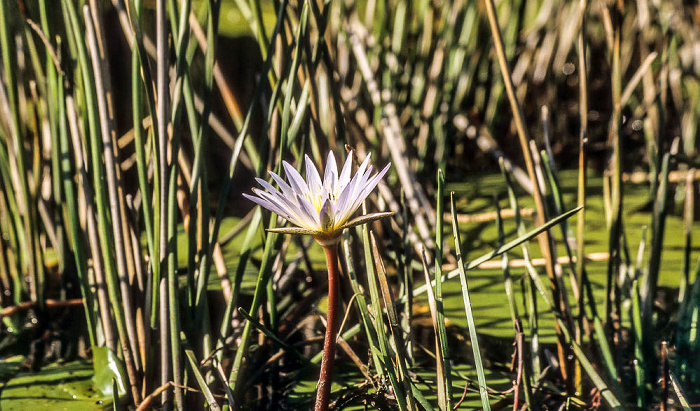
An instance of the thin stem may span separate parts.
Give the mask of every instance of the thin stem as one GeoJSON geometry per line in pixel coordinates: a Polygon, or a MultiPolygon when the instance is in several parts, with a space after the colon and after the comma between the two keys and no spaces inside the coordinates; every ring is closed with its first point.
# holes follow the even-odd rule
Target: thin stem
{"type": "Polygon", "coordinates": [[[328,410],[329,400],[332,382],[334,360],[336,348],[338,315],[338,278],[339,274],[338,261],[337,244],[326,246],[323,247],[326,255],[328,270],[328,299],[327,322],[320,376],[317,388],[317,394],[315,407],[315,411],[324,411],[328,410]]]}

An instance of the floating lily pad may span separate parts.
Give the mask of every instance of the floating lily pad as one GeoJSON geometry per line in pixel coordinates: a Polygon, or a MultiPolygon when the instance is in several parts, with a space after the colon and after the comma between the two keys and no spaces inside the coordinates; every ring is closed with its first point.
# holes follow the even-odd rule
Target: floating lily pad
{"type": "Polygon", "coordinates": [[[106,347],[93,347],[94,375],[93,380],[98,390],[105,396],[112,396],[114,383],[118,388],[118,392],[119,396],[126,395],[127,378],[124,366],[122,362],[113,351],[106,347]]]}
{"type": "MultiPolygon", "coordinates": [[[[19,372],[16,376],[3,384],[0,396],[0,411],[6,411],[42,410],[63,411],[102,410],[111,408],[111,397],[103,395],[95,386],[92,379],[93,375],[93,368],[91,363],[86,361],[77,361],[62,365],[54,364],[46,366],[38,374],[27,371],[19,372]]],[[[3,364],[8,360],[3,360],[3,364]]]]}

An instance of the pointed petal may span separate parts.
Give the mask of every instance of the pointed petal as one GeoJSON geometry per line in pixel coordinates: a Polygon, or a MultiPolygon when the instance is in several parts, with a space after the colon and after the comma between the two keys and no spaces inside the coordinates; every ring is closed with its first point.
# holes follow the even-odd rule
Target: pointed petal
{"type": "Polygon", "coordinates": [[[296,169],[289,164],[285,161],[283,161],[283,167],[291,186],[296,193],[303,195],[309,195],[308,187],[306,183],[296,169]]]}
{"type": "Polygon", "coordinates": [[[303,214],[299,217],[302,217],[304,221],[304,226],[311,228],[318,228],[320,225],[319,218],[318,214],[309,201],[297,194],[297,200],[300,209],[303,214]]]}
{"type": "Polygon", "coordinates": [[[265,229],[269,232],[279,233],[299,235],[317,235],[320,233],[317,231],[299,227],[278,227],[276,228],[265,229]]]}
{"type": "Polygon", "coordinates": [[[259,205],[266,209],[274,212],[274,209],[278,207],[263,199],[256,196],[250,195],[246,193],[241,194],[247,199],[254,202],[259,205]]]}
{"type": "Polygon", "coordinates": [[[356,173],[356,175],[358,174],[363,175],[369,164],[370,159],[371,157],[371,153],[369,153],[366,157],[365,159],[358,169],[356,173]]]}
{"type": "MultiPolygon", "coordinates": [[[[336,223],[341,224],[351,216],[359,206],[361,201],[357,203],[355,193],[359,192],[363,180],[364,174],[359,174],[359,169],[350,182],[346,186],[336,202],[336,223]]],[[[362,165],[366,167],[366,164],[362,165]]]]}
{"type": "Polygon", "coordinates": [[[269,171],[269,174],[272,178],[278,185],[282,191],[283,194],[287,197],[293,197],[293,191],[290,185],[285,182],[281,177],[272,171],[269,171]]]}
{"type": "Polygon", "coordinates": [[[305,154],[306,176],[307,185],[310,191],[313,196],[320,194],[322,190],[323,184],[321,180],[320,176],[315,166],[309,156],[305,154]]]}
{"type": "Polygon", "coordinates": [[[378,184],[384,176],[388,171],[392,163],[390,163],[376,175],[373,177],[363,185],[361,190],[357,198],[361,198],[364,200],[378,184]]]}
{"type": "Polygon", "coordinates": [[[276,188],[266,181],[262,179],[256,177],[255,179],[258,183],[259,184],[269,192],[276,195],[281,195],[281,194],[276,188]]]}
{"type": "Polygon", "coordinates": [[[330,150],[327,159],[325,171],[323,184],[325,188],[333,192],[334,192],[337,185],[338,179],[338,173],[336,161],[333,152],[330,150]]]}
{"type": "Polygon", "coordinates": [[[374,213],[361,216],[354,219],[343,225],[341,229],[351,228],[356,226],[378,220],[382,218],[388,217],[393,215],[393,212],[380,212],[378,213],[374,213]]]}
{"type": "Polygon", "coordinates": [[[310,203],[300,195],[294,193],[294,197],[290,199],[280,195],[276,196],[262,191],[262,194],[258,193],[258,195],[269,201],[279,205],[283,210],[287,212],[288,217],[284,217],[292,223],[298,226],[314,229],[318,226],[318,213],[316,213],[310,203]]]}
{"type": "Polygon", "coordinates": [[[269,205],[267,206],[255,200],[256,197],[250,196],[246,197],[263,206],[269,210],[279,215],[288,220],[293,220],[293,216],[288,207],[277,197],[271,194],[255,188],[253,188],[253,192],[257,195],[257,198],[261,199],[269,205]]]}
{"type": "MultiPolygon", "coordinates": [[[[298,226],[306,227],[309,226],[309,218],[306,213],[301,207],[282,196],[276,196],[272,194],[258,190],[259,191],[255,191],[258,196],[278,207],[278,208],[275,212],[290,222],[298,226]]],[[[311,227],[315,227],[315,224],[311,223],[311,227]]]]}
{"type": "Polygon", "coordinates": [[[252,201],[264,208],[268,210],[281,216],[286,219],[285,212],[278,206],[265,199],[247,194],[243,192],[243,196],[251,201],[252,201]]]}
{"type": "Polygon", "coordinates": [[[370,176],[374,166],[369,166],[366,172],[360,175],[359,173],[357,174],[358,178],[353,184],[353,190],[351,194],[351,198],[355,201],[360,200],[359,202],[363,201],[359,199],[359,196],[366,184],[370,176]]]}
{"type": "Polygon", "coordinates": [[[351,176],[351,172],[353,155],[354,151],[350,151],[346,160],[345,161],[342,171],[340,175],[339,180],[340,187],[344,187],[350,182],[351,176]]]}
{"type": "Polygon", "coordinates": [[[351,196],[350,204],[346,204],[346,214],[341,215],[339,219],[349,219],[352,214],[356,211],[374,189],[388,171],[392,163],[389,163],[385,168],[376,175],[370,178],[372,167],[370,166],[368,170],[358,181],[353,187],[353,193],[351,196]]]}
{"type": "Polygon", "coordinates": [[[353,185],[348,183],[336,201],[335,206],[335,214],[337,223],[342,224],[348,217],[352,213],[348,210],[352,205],[353,201],[353,197],[351,196],[353,189],[353,185]]]}

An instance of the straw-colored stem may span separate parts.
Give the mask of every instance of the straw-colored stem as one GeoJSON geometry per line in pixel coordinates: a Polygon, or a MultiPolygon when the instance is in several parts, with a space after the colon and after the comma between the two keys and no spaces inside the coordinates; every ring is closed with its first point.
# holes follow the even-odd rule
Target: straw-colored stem
{"type": "MultiPolygon", "coordinates": [[[[538,224],[542,224],[546,221],[545,206],[535,173],[535,166],[528,146],[530,139],[525,125],[523,112],[517,96],[511,75],[499,26],[493,0],[484,0],[500,68],[514,120],[525,162],[532,184],[537,213],[538,224]]],[[[555,308],[565,315],[565,323],[567,327],[572,327],[572,321],[569,314],[567,299],[561,279],[555,275],[552,253],[551,235],[548,231],[538,239],[543,255],[547,261],[547,273],[550,279],[552,293],[556,300],[555,308]]],[[[559,341],[559,348],[561,355],[565,349],[562,343],[562,332],[559,328],[560,323],[556,322],[555,326],[559,341]]],[[[562,362],[562,374],[569,383],[567,364],[562,362]]]]}
{"type": "Polygon", "coordinates": [[[67,229],[72,242],[72,247],[76,263],[76,273],[79,279],[81,291],[84,299],[84,307],[91,346],[96,346],[95,327],[95,317],[93,309],[93,294],[89,288],[88,277],[87,259],[83,245],[81,244],[82,232],[79,227],[78,207],[72,180],[68,176],[74,175],[70,160],[70,145],[68,141],[68,129],[64,99],[64,89],[62,81],[57,89],[58,99],[61,103],[58,111],[60,122],[59,128],[60,132],[59,147],[55,148],[60,151],[62,159],[61,164],[62,176],[66,198],[65,205],[67,213],[67,229]]]}
{"type": "Polygon", "coordinates": [[[110,314],[110,306],[105,277],[104,264],[101,251],[93,200],[94,196],[85,165],[83,161],[83,154],[78,125],[77,114],[75,109],[73,97],[68,94],[65,99],[66,115],[70,131],[71,142],[76,171],[79,176],[78,184],[85,203],[85,208],[88,244],[92,255],[92,262],[95,280],[96,296],[98,303],[101,325],[105,340],[105,346],[116,353],[118,341],[113,329],[113,323],[110,314]]]}
{"type": "MultiPolygon", "coordinates": [[[[159,288],[161,293],[159,302],[161,347],[160,351],[161,365],[160,376],[162,385],[170,381],[171,369],[168,340],[169,336],[168,301],[168,290],[167,281],[164,276],[167,271],[167,251],[168,247],[167,240],[167,192],[168,170],[167,160],[168,142],[167,128],[169,119],[168,113],[169,99],[168,74],[168,55],[166,11],[166,0],[158,0],[156,4],[156,22],[157,64],[156,75],[157,111],[156,122],[158,126],[157,134],[159,185],[159,209],[157,213],[159,225],[159,261],[154,263],[160,264],[160,271],[159,288]]],[[[170,393],[166,390],[162,395],[161,400],[165,409],[171,409],[170,393]]]]}
{"type": "MultiPolygon", "coordinates": [[[[588,0],[580,0],[579,5],[581,12],[580,27],[577,42],[579,79],[579,107],[580,127],[579,150],[579,163],[577,205],[585,208],[586,202],[586,192],[587,178],[586,174],[587,162],[586,150],[588,135],[588,88],[586,51],[586,12],[588,4],[588,0]]],[[[585,227],[585,209],[577,218],[577,224],[576,243],[577,251],[576,284],[579,291],[577,305],[577,327],[575,337],[577,344],[581,345],[585,318],[584,298],[585,294],[583,289],[585,273],[584,249],[585,227]]],[[[576,387],[580,392],[581,380],[581,366],[577,359],[576,366],[576,387]]]]}
{"type": "Polygon", "coordinates": [[[328,297],[327,324],[324,342],[323,356],[321,366],[321,370],[317,388],[317,394],[315,407],[315,411],[323,411],[328,410],[329,400],[332,382],[334,361],[335,357],[338,326],[338,307],[339,289],[338,279],[339,275],[338,262],[337,243],[324,247],[327,262],[328,272],[328,297]]]}
{"type": "Polygon", "coordinates": [[[396,391],[398,405],[400,410],[415,411],[416,407],[413,397],[411,396],[410,377],[408,373],[408,367],[406,359],[406,346],[403,335],[404,331],[400,327],[396,310],[396,305],[395,300],[387,279],[387,273],[379,252],[374,234],[370,232],[370,238],[373,257],[379,284],[384,301],[384,304],[388,319],[389,330],[394,341],[397,385],[401,387],[403,391],[396,391]],[[398,398],[399,394],[402,398],[398,398]]]}
{"type": "MultiPolygon", "coordinates": [[[[100,121],[106,179],[108,190],[113,235],[117,269],[125,322],[131,353],[125,353],[125,356],[133,355],[133,365],[137,371],[141,369],[134,317],[132,309],[130,285],[128,281],[127,258],[124,247],[125,243],[122,228],[122,214],[121,203],[118,197],[118,182],[116,173],[117,161],[112,142],[112,135],[111,122],[108,112],[108,102],[106,98],[108,92],[105,84],[102,70],[104,66],[100,57],[97,41],[97,35],[89,7],[85,5],[83,9],[86,24],[88,45],[92,62],[96,89],[97,103],[100,121]]],[[[134,398],[136,403],[140,403],[140,395],[135,395],[138,390],[134,390],[134,398]]]]}
{"type": "Polygon", "coordinates": [[[349,38],[358,65],[373,103],[376,107],[381,107],[384,114],[381,123],[381,129],[386,140],[398,176],[406,195],[407,203],[412,212],[422,240],[428,247],[432,246],[432,240],[429,235],[430,229],[429,225],[434,224],[433,218],[432,207],[428,202],[425,194],[419,185],[414,184],[416,180],[415,173],[410,169],[406,155],[407,151],[404,142],[401,138],[402,133],[396,107],[392,101],[383,101],[379,84],[374,75],[364,46],[360,34],[366,34],[362,26],[355,24],[349,38]]]}
{"type": "Polygon", "coordinates": [[[110,250],[113,237],[108,221],[107,209],[109,209],[100,148],[101,144],[97,114],[95,109],[97,105],[94,94],[94,79],[85,42],[85,35],[79,26],[78,14],[72,2],[65,0],[62,4],[66,26],[72,28],[68,32],[68,36],[76,46],[78,61],[83,82],[89,134],[89,155],[93,170],[93,184],[99,241],[102,245],[102,255],[110,304],[113,310],[119,338],[121,342],[124,359],[135,403],[139,403],[140,397],[136,381],[136,374],[129,344],[129,339],[118,285],[115,262],[110,250]]]}
{"type": "MultiPolygon", "coordinates": [[[[39,283],[36,264],[37,258],[36,244],[33,235],[33,214],[30,210],[32,202],[30,196],[29,184],[27,178],[25,152],[23,143],[23,128],[21,123],[19,91],[17,86],[19,82],[16,77],[16,55],[20,50],[12,49],[10,39],[12,34],[7,13],[9,4],[4,0],[0,4],[0,50],[3,56],[3,65],[6,84],[7,101],[12,115],[12,121],[8,122],[13,133],[11,154],[10,158],[16,166],[19,183],[17,190],[18,196],[16,200],[20,211],[23,209],[24,217],[17,223],[18,238],[21,248],[20,254],[30,278],[34,279],[33,284],[39,287],[43,286],[43,280],[39,283]]],[[[15,294],[15,301],[21,300],[21,294],[18,290],[15,294]]],[[[41,303],[43,298],[35,298],[41,303]]],[[[36,297],[41,297],[41,295],[32,295],[36,297]]]]}

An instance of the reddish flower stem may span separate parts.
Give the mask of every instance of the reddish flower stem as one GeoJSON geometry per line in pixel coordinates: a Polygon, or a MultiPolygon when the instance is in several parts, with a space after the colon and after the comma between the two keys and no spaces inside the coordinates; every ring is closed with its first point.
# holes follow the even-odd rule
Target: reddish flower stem
{"type": "Polygon", "coordinates": [[[328,411],[329,400],[332,382],[334,360],[335,358],[338,321],[338,279],[339,275],[338,262],[337,244],[324,246],[324,250],[326,255],[328,270],[328,299],[327,322],[320,376],[317,388],[315,411],[328,411]]]}

